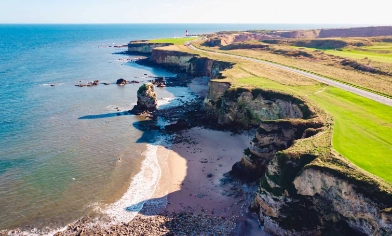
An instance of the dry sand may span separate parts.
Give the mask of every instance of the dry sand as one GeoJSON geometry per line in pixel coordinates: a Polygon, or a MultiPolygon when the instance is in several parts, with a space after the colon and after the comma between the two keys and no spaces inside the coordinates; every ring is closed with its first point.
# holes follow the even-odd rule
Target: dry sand
{"type": "Polygon", "coordinates": [[[168,204],[167,209],[169,212],[178,211],[191,208],[194,213],[200,213],[204,210],[208,210],[218,215],[224,215],[229,216],[237,213],[241,210],[242,195],[240,186],[234,187],[230,184],[222,185],[220,181],[225,173],[231,170],[232,166],[241,159],[243,150],[249,146],[250,136],[242,135],[233,135],[228,132],[216,131],[199,128],[193,128],[182,133],[179,143],[173,145],[172,149],[169,154],[169,168],[171,177],[168,198],[168,204]],[[238,194],[238,197],[226,196],[224,194],[238,194]]]}
{"type": "Polygon", "coordinates": [[[176,212],[187,211],[195,214],[199,214],[203,213],[221,217],[237,217],[237,226],[231,235],[268,235],[259,228],[258,220],[256,214],[249,213],[247,209],[254,197],[256,186],[250,187],[235,181],[229,181],[225,174],[230,171],[233,165],[242,158],[243,150],[249,147],[250,141],[254,135],[245,134],[235,135],[229,132],[217,131],[200,128],[193,128],[183,132],[178,136],[169,153],[168,157],[169,169],[171,177],[167,198],[168,202],[166,209],[169,212],[176,212]]]}

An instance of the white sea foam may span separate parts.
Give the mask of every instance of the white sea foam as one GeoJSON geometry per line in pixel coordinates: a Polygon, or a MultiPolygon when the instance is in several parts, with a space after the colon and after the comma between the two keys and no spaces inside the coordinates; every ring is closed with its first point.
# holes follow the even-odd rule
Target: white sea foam
{"type": "Polygon", "coordinates": [[[156,189],[161,176],[161,169],[158,162],[157,151],[159,144],[162,142],[163,138],[162,139],[152,144],[147,144],[147,150],[142,154],[146,157],[142,163],[140,172],[134,177],[127,191],[120,200],[108,206],[104,212],[110,216],[116,223],[127,222],[131,221],[142,208],[146,201],[150,199],[154,193],[156,189]]]}

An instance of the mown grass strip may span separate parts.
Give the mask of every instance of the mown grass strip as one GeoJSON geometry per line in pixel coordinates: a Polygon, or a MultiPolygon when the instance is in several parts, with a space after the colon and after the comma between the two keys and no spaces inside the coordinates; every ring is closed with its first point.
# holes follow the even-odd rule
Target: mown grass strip
{"type": "Polygon", "coordinates": [[[173,43],[175,45],[181,45],[191,40],[197,39],[199,37],[183,37],[181,38],[165,38],[149,40],[148,42],[155,43],[173,43]]]}

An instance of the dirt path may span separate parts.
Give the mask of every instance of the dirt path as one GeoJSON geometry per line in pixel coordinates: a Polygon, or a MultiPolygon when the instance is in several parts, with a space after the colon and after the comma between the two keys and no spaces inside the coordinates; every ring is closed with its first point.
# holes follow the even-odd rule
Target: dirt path
{"type": "Polygon", "coordinates": [[[345,90],[363,97],[365,97],[389,106],[392,106],[392,99],[385,97],[357,88],[348,85],[316,75],[286,66],[281,65],[270,62],[265,61],[231,54],[217,52],[213,52],[200,49],[190,44],[188,46],[191,50],[220,55],[222,55],[230,57],[259,63],[268,65],[284,70],[296,73],[329,85],[345,90]]]}

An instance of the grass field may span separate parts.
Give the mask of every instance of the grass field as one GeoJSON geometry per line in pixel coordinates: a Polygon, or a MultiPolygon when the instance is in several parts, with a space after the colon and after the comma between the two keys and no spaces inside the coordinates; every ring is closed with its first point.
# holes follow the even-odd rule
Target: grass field
{"type": "Polygon", "coordinates": [[[361,47],[364,49],[380,51],[380,50],[385,51],[390,51],[392,54],[392,43],[381,43],[376,45],[361,47]]]}
{"type": "MultiPolygon", "coordinates": [[[[392,43],[380,43],[371,46],[353,47],[344,48],[340,50],[328,49],[306,48],[305,49],[313,51],[317,50],[322,51],[327,54],[343,57],[361,60],[361,59],[368,58],[368,59],[380,62],[392,63],[392,43]]],[[[304,47],[290,46],[293,48],[300,48],[304,49],[304,47]]]]}
{"type": "Polygon", "coordinates": [[[310,96],[308,96],[322,108],[334,116],[333,148],[341,154],[359,167],[392,183],[392,109],[390,107],[336,88],[330,87],[324,91],[310,96]]]}
{"type": "Polygon", "coordinates": [[[198,38],[199,37],[185,37],[183,38],[167,38],[159,39],[149,40],[149,42],[154,43],[172,43],[176,45],[180,45],[183,44],[188,41],[198,38]]]}
{"type": "Polygon", "coordinates": [[[337,88],[323,85],[303,86],[285,86],[265,78],[251,77],[238,79],[238,83],[245,86],[250,85],[256,87],[268,88],[280,91],[285,91],[302,95],[306,95],[311,100],[334,117],[333,148],[357,166],[391,183],[392,183],[392,111],[391,107],[387,106],[342,90],[337,88]]]}
{"type": "Polygon", "coordinates": [[[356,59],[363,59],[367,57],[368,59],[376,61],[383,62],[392,63],[392,50],[390,54],[382,53],[378,53],[370,51],[353,50],[349,49],[342,49],[342,51],[334,50],[323,50],[325,53],[337,56],[346,57],[356,59]]]}

